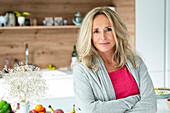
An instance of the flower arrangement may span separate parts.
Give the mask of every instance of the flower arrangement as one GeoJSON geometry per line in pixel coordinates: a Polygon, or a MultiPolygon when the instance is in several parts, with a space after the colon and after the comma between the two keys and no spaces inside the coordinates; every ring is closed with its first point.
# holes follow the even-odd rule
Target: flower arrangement
{"type": "Polygon", "coordinates": [[[47,88],[45,79],[42,77],[42,73],[40,72],[40,68],[33,66],[27,65],[21,66],[23,65],[20,65],[13,68],[14,69],[9,69],[9,75],[5,77],[5,83],[7,86],[8,91],[9,95],[9,99],[11,98],[12,100],[22,102],[30,102],[34,99],[39,99],[39,97],[44,97],[46,93],[46,90],[47,88]]]}

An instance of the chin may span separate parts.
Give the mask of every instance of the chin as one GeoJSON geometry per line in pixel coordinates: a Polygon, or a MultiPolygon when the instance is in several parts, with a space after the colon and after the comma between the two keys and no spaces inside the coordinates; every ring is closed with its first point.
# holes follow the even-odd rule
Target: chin
{"type": "Polygon", "coordinates": [[[100,52],[105,53],[113,50],[111,49],[99,49],[100,52]]]}
{"type": "Polygon", "coordinates": [[[100,52],[105,53],[111,51],[113,51],[113,47],[106,47],[98,46],[97,50],[100,52]]]}

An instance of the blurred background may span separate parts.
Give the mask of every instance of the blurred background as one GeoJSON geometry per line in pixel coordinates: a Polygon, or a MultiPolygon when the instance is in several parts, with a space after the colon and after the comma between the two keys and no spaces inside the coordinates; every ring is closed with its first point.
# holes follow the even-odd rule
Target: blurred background
{"type": "MultiPolygon", "coordinates": [[[[101,6],[108,6],[119,14],[126,24],[131,37],[132,44],[136,49],[138,54],[142,56],[148,68],[149,73],[153,81],[154,87],[170,87],[170,0],[14,0],[0,0],[0,70],[6,70],[15,67],[19,62],[23,62],[26,65],[32,65],[40,67],[50,87],[48,93],[49,98],[59,98],[59,101],[68,99],[71,105],[75,103],[72,85],[72,74],[70,67],[71,62],[75,60],[76,56],[76,46],[75,46],[82,21],[87,12],[96,7],[101,6]]],[[[68,107],[64,107],[69,105],[63,104],[63,108],[67,111],[69,111],[68,107]]],[[[48,104],[47,100],[42,100],[43,105],[48,104]]],[[[54,99],[48,100],[48,101],[54,103],[54,99]]],[[[54,105],[59,106],[59,102],[54,105]]]]}
{"type": "Polygon", "coordinates": [[[170,87],[170,41],[169,36],[170,28],[170,24],[169,20],[170,16],[170,2],[167,0],[101,0],[70,0],[47,0],[36,0],[32,1],[28,0],[14,0],[16,1],[8,0],[0,0],[0,44],[0,70],[2,70],[6,64],[8,68],[12,68],[16,62],[25,62],[26,57],[25,53],[26,47],[26,43],[29,50],[29,55],[27,56],[28,64],[37,66],[43,69],[47,69],[49,64],[50,64],[57,68],[62,68],[69,67],[72,59],[72,53],[74,50],[74,46],[76,42],[81,23],[81,20],[78,25],[72,21],[76,18],[83,19],[86,13],[95,7],[102,6],[108,6],[114,9],[122,18],[126,24],[130,33],[133,44],[140,55],[144,58],[155,87],[170,87]],[[22,24],[19,23],[18,17],[14,11],[20,12],[21,16],[25,11],[30,14],[25,16],[25,22],[22,24]],[[4,18],[5,16],[9,19],[4,18]],[[6,63],[4,62],[9,61],[6,63]]]}

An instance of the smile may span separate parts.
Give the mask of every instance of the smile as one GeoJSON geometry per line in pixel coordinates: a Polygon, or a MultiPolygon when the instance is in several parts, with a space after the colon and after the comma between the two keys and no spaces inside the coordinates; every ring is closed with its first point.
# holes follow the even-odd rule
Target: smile
{"type": "Polygon", "coordinates": [[[99,45],[104,46],[108,45],[109,44],[111,43],[109,42],[105,42],[107,43],[99,43],[99,45]]]}

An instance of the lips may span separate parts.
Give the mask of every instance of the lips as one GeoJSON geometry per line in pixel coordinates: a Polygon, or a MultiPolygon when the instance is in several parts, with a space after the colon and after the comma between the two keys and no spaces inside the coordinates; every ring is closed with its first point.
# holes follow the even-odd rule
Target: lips
{"type": "Polygon", "coordinates": [[[104,42],[106,43],[99,43],[99,45],[104,46],[109,45],[107,44],[111,44],[108,42],[104,42]]]}

